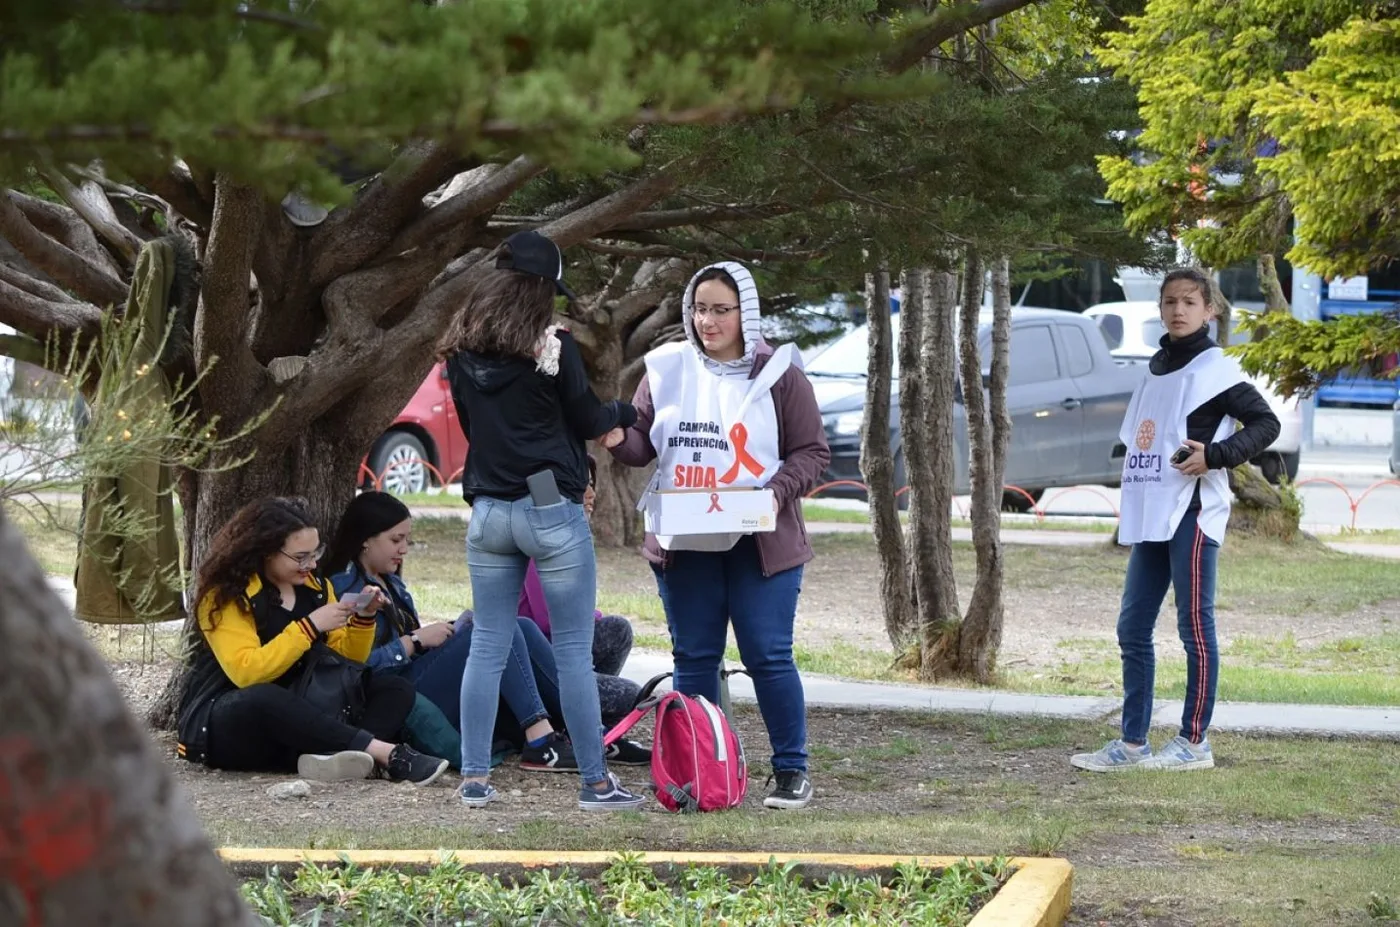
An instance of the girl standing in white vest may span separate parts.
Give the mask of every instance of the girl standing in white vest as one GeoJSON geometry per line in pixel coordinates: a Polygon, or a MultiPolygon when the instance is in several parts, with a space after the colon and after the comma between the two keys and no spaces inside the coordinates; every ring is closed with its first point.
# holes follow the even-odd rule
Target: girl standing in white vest
{"type": "Polygon", "coordinates": [[[719,703],[720,671],[731,622],[742,660],[751,677],[771,744],[775,787],[763,800],[767,808],[804,809],[813,797],[807,770],[805,699],[792,651],[795,614],[804,565],[813,555],[802,519],[801,500],[827,467],[830,455],[813,389],[791,344],[775,350],[761,339],[758,291],[747,268],[729,261],[706,267],[691,280],[682,299],[682,319],[687,341],[660,346],[646,356],[646,371],[632,400],[638,419],[611,453],[622,462],[639,468],[657,460],[654,487],[668,489],[764,487],[773,491],[777,510],[775,531],[755,534],[647,536],[644,553],[652,564],[672,635],[675,689],[719,703]]]}
{"type": "Polygon", "coordinates": [[[1218,652],[1214,619],[1214,599],[1218,551],[1225,535],[1231,504],[1228,471],[1262,453],[1279,435],[1280,422],[1233,358],[1227,357],[1210,336],[1209,324],[1214,315],[1211,279],[1195,268],[1180,268],[1167,274],[1160,295],[1161,318],[1167,333],[1132,399],[1120,435],[1127,449],[1123,471],[1119,543],[1132,546],[1117,629],[1123,665],[1124,695],[1121,735],[1096,752],[1074,755],[1072,766],[1097,772],[1149,769],[1182,771],[1212,768],[1215,762],[1206,736],[1215,700],[1218,672],[1218,652]],[[1154,668],[1153,630],[1169,584],[1175,589],[1179,632],[1187,658],[1186,694],[1180,732],[1154,756],[1147,738],[1153,707],[1154,668]]]}

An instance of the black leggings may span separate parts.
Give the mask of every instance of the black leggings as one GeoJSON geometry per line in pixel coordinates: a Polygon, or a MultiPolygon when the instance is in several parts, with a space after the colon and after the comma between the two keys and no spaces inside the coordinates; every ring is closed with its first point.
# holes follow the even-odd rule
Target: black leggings
{"type": "Polygon", "coordinates": [[[409,680],[393,675],[374,674],[369,678],[365,711],[359,729],[321,713],[300,697],[277,684],[258,684],[222,695],[215,702],[210,715],[205,765],[232,771],[284,772],[296,769],[298,755],[332,753],[345,750],[364,750],[373,739],[397,742],[399,733],[415,702],[415,691],[409,680]]]}

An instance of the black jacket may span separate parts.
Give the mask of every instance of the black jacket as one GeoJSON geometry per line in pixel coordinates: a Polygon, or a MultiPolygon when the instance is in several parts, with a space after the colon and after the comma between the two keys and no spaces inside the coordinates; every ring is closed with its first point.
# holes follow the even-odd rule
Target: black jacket
{"type": "MultiPolygon", "coordinates": [[[[1245,382],[1236,385],[1210,399],[1189,414],[1187,420],[1187,437],[1205,445],[1206,464],[1211,469],[1233,468],[1262,454],[1277,438],[1281,429],[1280,422],[1266,401],[1252,384],[1245,382]],[[1221,421],[1227,416],[1240,422],[1243,427],[1222,441],[1212,443],[1221,421]]],[[[1161,339],[1161,349],[1151,359],[1149,370],[1154,375],[1162,375],[1179,370],[1204,351],[1219,348],[1210,336],[1208,329],[1203,328],[1195,334],[1173,343],[1168,334],[1161,339]]]]}
{"type": "Polygon", "coordinates": [[[446,362],[451,392],[469,448],[462,480],[464,498],[470,503],[477,494],[512,501],[528,496],[527,477],[542,470],[552,470],[562,496],[580,503],[590,478],[584,443],[618,427],[631,427],[637,415],[630,403],[599,400],[590,387],[579,348],[569,332],[560,329],[559,372],[553,377],[537,370],[534,361],[516,357],[489,356],[463,350],[446,362]]]}

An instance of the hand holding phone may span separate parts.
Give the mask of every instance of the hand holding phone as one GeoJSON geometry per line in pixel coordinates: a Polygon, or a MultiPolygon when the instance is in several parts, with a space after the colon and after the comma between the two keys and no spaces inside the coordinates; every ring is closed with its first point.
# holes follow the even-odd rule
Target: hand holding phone
{"type": "Polygon", "coordinates": [[[379,600],[375,589],[367,587],[361,591],[350,595],[344,599],[345,603],[358,614],[362,614],[379,600]]]}
{"type": "Polygon", "coordinates": [[[1182,444],[1173,454],[1170,458],[1170,462],[1174,465],[1178,465],[1185,462],[1191,455],[1194,451],[1188,446],[1182,444]]]}

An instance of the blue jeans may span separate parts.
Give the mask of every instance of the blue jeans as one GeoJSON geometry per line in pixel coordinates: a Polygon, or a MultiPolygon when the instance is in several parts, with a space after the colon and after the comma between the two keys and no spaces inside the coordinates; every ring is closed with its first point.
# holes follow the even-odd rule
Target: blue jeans
{"type": "MultiPolygon", "coordinates": [[[[403,666],[390,669],[390,673],[403,676],[412,682],[417,691],[436,705],[455,729],[461,730],[461,718],[466,707],[461,696],[464,673],[472,647],[473,626],[469,624],[460,627],[442,646],[432,649],[403,666]]],[[[544,704],[534,676],[529,648],[522,628],[517,626],[512,639],[507,663],[500,680],[499,697],[522,729],[550,715],[548,707],[544,704]]],[[[480,711],[480,705],[472,703],[471,712],[480,711]]]]}
{"type": "Polygon", "coordinates": [[[700,695],[719,705],[720,671],[731,621],[741,660],[751,676],[760,711],[769,735],[774,771],[807,770],[805,698],[802,683],[793,658],[794,620],[803,571],[801,565],[767,577],[762,574],[755,538],[746,535],[729,552],[672,551],[665,569],[653,566],[672,638],[675,690],[691,695],[700,695]]]}
{"type": "Polygon", "coordinates": [[[1195,744],[1204,740],[1215,702],[1219,662],[1214,615],[1214,600],[1219,544],[1204,535],[1197,526],[1197,511],[1187,511],[1170,542],[1143,542],[1134,545],[1129,560],[1117,629],[1123,668],[1124,696],[1122,740],[1132,743],[1146,743],[1153,710],[1155,659],[1153,640],[1154,627],[1170,583],[1176,596],[1178,629],[1187,657],[1187,686],[1180,734],[1195,744]]]}
{"type": "Polygon", "coordinates": [[[594,783],[606,779],[599,700],[592,668],[593,611],[596,597],[596,564],[591,533],[581,504],[566,501],[538,508],[527,498],[512,502],[479,495],[475,500],[466,540],[474,603],[474,641],[461,686],[462,704],[475,706],[475,710],[462,712],[463,776],[475,778],[488,775],[495,715],[495,697],[517,627],[517,604],[529,560],[535,559],[551,617],[553,649],[559,675],[560,701],[584,783],[594,783]]]}

